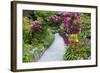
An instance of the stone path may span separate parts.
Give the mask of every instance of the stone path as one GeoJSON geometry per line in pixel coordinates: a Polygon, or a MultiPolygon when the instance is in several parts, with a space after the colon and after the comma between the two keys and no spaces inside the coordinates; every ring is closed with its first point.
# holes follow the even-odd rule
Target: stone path
{"type": "Polygon", "coordinates": [[[62,37],[57,33],[55,35],[55,39],[51,46],[47,49],[38,61],[39,62],[53,61],[62,61],[63,60],[63,56],[65,51],[64,46],[64,42],[62,37]]]}

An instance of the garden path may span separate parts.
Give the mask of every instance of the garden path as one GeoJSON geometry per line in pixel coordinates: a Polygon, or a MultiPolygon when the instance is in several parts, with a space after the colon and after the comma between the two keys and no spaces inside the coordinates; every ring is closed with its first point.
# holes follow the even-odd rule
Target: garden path
{"type": "Polygon", "coordinates": [[[65,51],[64,46],[64,42],[62,37],[57,33],[55,35],[55,39],[53,43],[51,45],[44,53],[38,61],[39,62],[53,61],[62,61],[63,60],[63,56],[65,51]]]}

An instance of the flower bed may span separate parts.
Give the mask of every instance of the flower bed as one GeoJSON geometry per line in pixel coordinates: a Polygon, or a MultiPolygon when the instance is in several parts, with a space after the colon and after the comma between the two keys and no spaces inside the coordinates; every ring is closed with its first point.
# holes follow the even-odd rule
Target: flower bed
{"type": "Polygon", "coordinates": [[[23,62],[34,62],[38,61],[38,60],[44,52],[50,45],[53,41],[54,39],[54,35],[55,33],[59,33],[61,37],[62,37],[67,48],[66,49],[64,56],[64,60],[75,60],[88,59],[88,57],[91,57],[91,44],[90,42],[91,38],[90,34],[92,33],[90,32],[91,26],[91,15],[87,13],[68,12],[64,11],[46,11],[38,11],[30,10],[32,11],[24,10],[29,14],[24,14],[23,17],[23,62]],[[87,42],[83,42],[86,41],[88,41],[87,42]],[[88,42],[88,44],[86,43],[88,42]]]}
{"type": "Polygon", "coordinates": [[[69,47],[66,49],[66,53],[64,55],[64,60],[87,60],[91,55],[91,50],[89,46],[83,45],[78,45],[77,47],[73,48],[69,47]]]}

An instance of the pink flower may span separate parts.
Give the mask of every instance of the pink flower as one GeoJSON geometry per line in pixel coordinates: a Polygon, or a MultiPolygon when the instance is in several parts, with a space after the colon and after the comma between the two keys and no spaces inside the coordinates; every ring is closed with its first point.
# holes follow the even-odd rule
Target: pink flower
{"type": "Polygon", "coordinates": [[[69,16],[68,12],[65,11],[61,11],[57,13],[57,15],[64,16],[64,17],[68,17],[69,16]]]}
{"type": "Polygon", "coordinates": [[[56,15],[55,15],[53,16],[52,16],[48,18],[49,20],[49,21],[57,23],[62,21],[61,17],[56,15]]]}
{"type": "Polygon", "coordinates": [[[63,21],[66,27],[68,27],[71,23],[71,18],[69,17],[64,17],[64,21],[63,21]]]}
{"type": "Polygon", "coordinates": [[[79,19],[80,17],[77,12],[72,12],[71,14],[74,18],[79,19]]]}

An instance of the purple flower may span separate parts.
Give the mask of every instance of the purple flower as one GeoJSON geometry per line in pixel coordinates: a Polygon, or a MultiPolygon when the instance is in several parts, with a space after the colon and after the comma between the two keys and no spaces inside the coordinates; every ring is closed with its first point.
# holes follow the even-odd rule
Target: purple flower
{"type": "Polygon", "coordinates": [[[57,13],[58,15],[66,17],[69,16],[68,12],[64,11],[63,12],[59,12],[57,13]]]}
{"type": "Polygon", "coordinates": [[[77,12],[72,12],[72,16],[76,18],[77,19],[81,18],[80,17],[80,15],[79,17],[77,12]]]}
{"type": "Polygon", "coordinates": [[[64,35],[66,36],[63,36],[64,42],[67,46],[69,42],[68,40],[68,36],[64,35]]]}
{"type": "Polygon", "coordinates": [[[78,16],[77,12],[72,12],[72,16],[76,17],[77,16],[78,16]]]}
{"type": "Polygon", "coordinates": [[[41,31],[42,27],[40,23],[38,22],[33,21],[32,23],[32,27],[31,27],[33,32],[36,32],[41,31]]]}
{"type": "Polygon", "coordinates": [[[58,14],[65,17],[69,16],[68,12],[64,11],[62,12],[58,12],[58,14]]]}
{"type": "Polygon", "coordinates": [[[71,20],[70,17],[65,17],[63,23],[64,21],[65,26],[67,27],[71,24],[71,20]]]}
{"type": "Polygon", "coordinates": [[[53,16],[52,16],[48,18],[49,20],[50,21],[56,23],[63,21],[62,20],[60,16],[55,15],[53,16]]]}
{"type": "Polygon", "coordinates": [[[62,12],[63,17],[64,16],[68,16],[68,12],[62,12]]]}
{"type": "Polygon", "coordinates": [[[68,32],[71,33],[78,33],[79,31],[79,25],[70,25],[69,28],[68,32]]]}
{"type": "Polygon", "coordinates": [[[76,16],[76,19],[80,19],[80,16],[76,16]]]}

